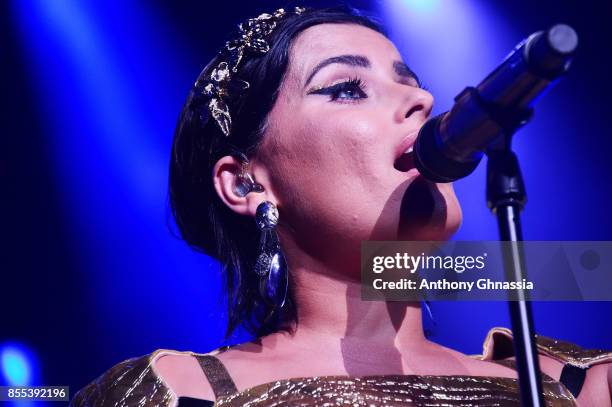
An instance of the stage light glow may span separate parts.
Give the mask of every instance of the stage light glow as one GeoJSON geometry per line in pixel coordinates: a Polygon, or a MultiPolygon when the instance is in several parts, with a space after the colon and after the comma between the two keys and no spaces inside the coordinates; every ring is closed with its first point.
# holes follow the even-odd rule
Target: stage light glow
{"type": "Polygon", "coordinates": [[[23,47],[40,117],[40,127],[44,128],[51,171],[62,199],[59,205],[65,213],[66,227],[74,238],[70,241],[91,292],[87,295],[100,306],[97,322],[114,319],[118,309],[133,309],[125,303],[144,305],[176,321],[183,317],[182,327],[187,322],[205,318],[198,310],[208,308],[216,297],[201,296],[201,287],[215,287],[214,276],[201,272],[208,259],[203,256],[194,256],[185,245],[170,234],[167,227],[167,176],[171,142],[177,118],[186,92],[201,67],[188,66],[188,57],[180,54],[180,40],[173,37],[172,23],[150,8],[130,2],[123,3],[33,0],[13,3],[12,9],[23,47]],[[147,293],[161,284],[172,292],[198,292],[191,296],[181,296],[171,308],[147,293]],[[108,305],[108,298],[132,291],[134,286],[142,287],[115,308],[108,305]]]}
{"type": "Polygon", "coordinates": [[[4,345],[0,347],[0,361],[2,368],[2,372],[5,382],[12,386],[21,386],[31,384],[33,358],[29,351],[23,346],[16,344],[4,345]]]}
{"type": "Polygon", "coordinates": [[[436,12],[439,6],[440,0],[404,0],[406,7],[418,13],[429,13],[436,12]]]}

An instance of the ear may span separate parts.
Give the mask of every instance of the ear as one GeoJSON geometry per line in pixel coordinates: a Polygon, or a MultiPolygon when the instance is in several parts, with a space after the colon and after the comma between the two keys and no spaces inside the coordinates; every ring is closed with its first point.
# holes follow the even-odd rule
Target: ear
{"type": "Polygon", "coordinates": [[[213,181],[216,192],[222,201],[231,209],[235,212],[242,215],[249,215],[254,217],[258,206],[262,202],[269,199],[269,189],[263,184],[264,189],[263,192],[250,192],[243,196],[239,195],[235,191],[239,176],[243,170],[243,162],[238,158],[231,156],[224,156],[218,160],[213,169],[213,181]]]}

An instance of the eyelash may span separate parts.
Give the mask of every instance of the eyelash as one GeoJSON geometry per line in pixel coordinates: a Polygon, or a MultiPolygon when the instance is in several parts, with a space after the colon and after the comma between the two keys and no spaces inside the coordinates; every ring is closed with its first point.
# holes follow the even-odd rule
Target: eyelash
{"type": "Polygon", "coordinates": [[[355,103],[362,99],[367,98],[365,91],[365,85],[361,78],[350,78],[346,81],[341,82],[331,86],[314,90],[309,93],[315,94],[330,95],[330,102],[343,101],[339,103],[355,103]],[[359,98],[339,98],[340,93],[357,90],[359,98]]]}
{"type": "MultiPolygon", "coordinates": [[[[341,82],[328,87],[316,89],[308,93],[311,94],[330,95],[330,101],[333,102],[340,100],[345,100],[339,103],[355,103],[359,101],[359,99],[363,99],[367,98],[365,91],[365,85],[362,79],[357,77],[353,78],[350,78],[346,81],[341,82]],[[340,99],[337,95],[341,92],[344,92],[348,90],[354,90],[357,89],[363,96],[357,99],[349,98],[348,99],[344,98],[340,99]]],[[[426,91],[429,91],[429,87],[417,80],[417,87],[426,91]]]]}

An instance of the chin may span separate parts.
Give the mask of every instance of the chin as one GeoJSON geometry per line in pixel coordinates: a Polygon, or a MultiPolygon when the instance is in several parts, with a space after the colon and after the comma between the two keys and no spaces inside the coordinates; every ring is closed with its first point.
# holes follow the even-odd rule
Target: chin
{"type": "Polygon", "coordinates": [[[446,210],[445,211],[445,218],[442,230],[443,232],[440,240],[448,240],[457,232],[461,225],[462,221],[462,210],[451,184],[445,184],[449,191],[443,191],[442,194],[444,198],[446,210]]]}
{"type": "Polygon", "coordinates": [[[400,210],[400,218],[398,230],[398,240],[431,241],[442,241],[449,240],[460,227],[462,220],[462,211],[451,184],[436,184],[423,179],[418,183],[414,183],[413,193],[406,193],[400,210]]]}

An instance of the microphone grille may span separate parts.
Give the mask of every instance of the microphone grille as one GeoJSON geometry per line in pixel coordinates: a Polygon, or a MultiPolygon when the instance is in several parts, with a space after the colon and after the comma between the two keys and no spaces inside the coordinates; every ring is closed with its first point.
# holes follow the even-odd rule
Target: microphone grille
{"type": "Polygon", "coordinates": [[[548,31],[547,39],[549,44],[552,49],[560,54],[570,54],[574,52],[578,44],[578,37],[576,31],[570,26],[563,24],[557,24],[548,31]]]}

